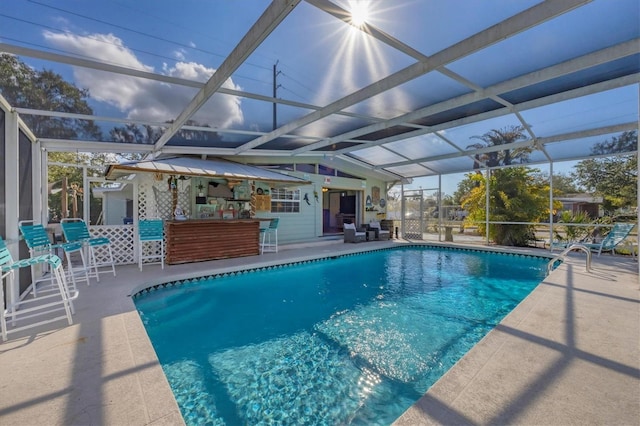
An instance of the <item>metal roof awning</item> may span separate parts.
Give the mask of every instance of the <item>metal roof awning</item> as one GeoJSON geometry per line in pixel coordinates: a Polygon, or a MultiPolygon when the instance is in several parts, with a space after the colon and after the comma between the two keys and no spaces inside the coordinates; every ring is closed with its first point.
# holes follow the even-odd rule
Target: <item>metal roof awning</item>
{"type": "Polygon", "coordinates": [[[311,182],[289,175],[244,164],[237,163],[222,159],[206,159],[183,157],[171,157],[167,158],[140,161],[109,165],[105,173],[106,179],[115,179],[136,173],[160,173],[170,175],[194,176],[232,180],[253,180],[274,183],[305,185],[311,182]]]}

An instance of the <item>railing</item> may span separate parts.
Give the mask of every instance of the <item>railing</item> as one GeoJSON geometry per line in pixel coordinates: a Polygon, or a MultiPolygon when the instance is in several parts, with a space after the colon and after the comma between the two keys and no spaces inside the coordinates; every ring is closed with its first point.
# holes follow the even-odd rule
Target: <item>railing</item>
{"type": "Polygon", "coordinates": [[[111,243],[115,265],[130,264],[136,263],[136,257],[134,247],[134,240],[133,225],[94,225],[89,227],[90,232],[92,237],[108,237],[111,243]]]}
{"type": "Polygon", "coordinates": [[[587,254],[586,259],[586,271],[589,272],[591,271],[591,256],[592,258],[591,250],[587,247],[583,245],[579,244],[572,244],[569,246],[559,254],[550,260],[547,266],[547,275],[552,271],[554,266],[556,262],[560,260],[564,261],[565,257],[570,251],[577,250],[582,250],[587,254]]]}

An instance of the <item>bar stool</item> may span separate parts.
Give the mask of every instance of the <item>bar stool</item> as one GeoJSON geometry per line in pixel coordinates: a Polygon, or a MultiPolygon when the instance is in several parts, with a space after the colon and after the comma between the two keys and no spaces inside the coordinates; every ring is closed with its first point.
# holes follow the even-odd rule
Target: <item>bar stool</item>
{"type": "Polygon", "coordinates": [[[278,252],[278,240],[277,231],[279,222],[279,218],[272,218],[270,222],[268,227],[260,229],[261,242],[260,247],[260,253],[269,252],[278,252]]]}
{"type": "Polygon", "coordinates": [[[164,224],[163,219],[155,218],[153,219],[140,220],[138,227],[138,262],[140,271],[142,271],[143,260],[151,260],[156,259],[156,262],[148,262],[148,264],[153,263],[161,263],[163,270],[164,268],[164,259],[165,255],[164,244],[164,224]],[[145,252],[144,247],[144,243],[152,243],[147,248],[147,254],[142,254],[145,252]],[[160,253],[158,255],[158,245],[160,253]]]}
{"type": "Polygon", "coordinates": [[[15,332],[60,320],[65,318],[69,325],[73,324],[72,314],[73,310],[73,305],[72,301],[78,297],[78,290],[70,292],[60,258],[55,255],[47,254],[14,261],[4,241],[0,236],[0,329],[3,341],[6,341],[9,333],[15,332]],[[11,296],[5,303],[4,284],[7,277],[7,286],[15,291],[15,270],[30,267],[35,264],[47,264],[55,277],[56,291],[49,294],[16,300],[15,293],[11,292],[11,296]],[[47,314],[56,313],[62,310],[65,312],[61,315],[45,318],[39,321],[34,321],[33,319],[47,314]],[[27,320],[24,325],[16,326],[16,321],[27,320]],[[7,319],[11,322],[12,328],[7,329],[7,319]]]}
{"type": "Polygon", "coordinates": [[[86,224],[83,219],[75,218],[66,218],[61,220],[61,227],[66,240],[69,242],[79,242],[89,249],[89,266],[90,274],[95,276],[99,282],[99,268],[107,267],[110,268],[114,276],[116,276],[115,265],[110,240],[105,237],[91,237],[86,224]],[[101,254],[102,261],[99,262],[97,254],[101,254]]]}
{"type": "MultiPolygon", "coordinates": [[[[82,248],[82,243],[74,243],[52,244],[44,227],[29,220],[18,222],[19,229],[29,250],[30,256],[34,257],[45,254],[54,254],[54,250],[62,249],[67,259],[67,276],[71,281],[71,291],[76,291],[76,280],[85,280],[89,286],[89,272],[82,248]],[[76,261],[76,265],[73,264],[72,257],[79,257],[80,262],[76,261]]],[[[49,280],[51,284],[49,288],[54,288],[54,277],[52,272],[49,277],[35,278],[36,274],[35,265],[32,265],[32,287],[34,295],[37,296],[37,283],[49,280]]]]}

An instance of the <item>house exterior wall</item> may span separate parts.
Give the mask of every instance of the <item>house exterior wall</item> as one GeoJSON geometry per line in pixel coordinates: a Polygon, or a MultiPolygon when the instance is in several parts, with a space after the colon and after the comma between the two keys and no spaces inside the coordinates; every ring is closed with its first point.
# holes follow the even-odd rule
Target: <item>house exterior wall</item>
{"type": "Polygon", "coordinates": [[[369,179],[365,180],[333,176],[328,176],[313,174],[306,174],[298,172],[289,172],[288,175],[295,176],[313,182],[309,185],[300,186],[301,196],[300,213],[271,213],[261,212],[255,216],[264,219],[279,217],[278,236],[280,242],[292,242],[312,239],[323,235],[323,203],[322,188],[358,191],[363,192],[357,210],[356,224],[360,225],[385,218],[378,213],[384,214],[385,209],[378,206],[378,211],[366,211],[365,202],[367,195],[371,195],[372,187],[380,188],[380,197],[386,199],[385,183],[378,180],[369,179]],[[303,200],[306,193],[310,205],[303,200]]]}
{"type": "Polygon", "coordinates": [[[126,216],[127,210],[127,199],[132,199],[132,194],[119,193],[104,193],[104,209],[105,215],[103,223],[107,225],[117,225],[124,224],[124,219],[126,216]]]}

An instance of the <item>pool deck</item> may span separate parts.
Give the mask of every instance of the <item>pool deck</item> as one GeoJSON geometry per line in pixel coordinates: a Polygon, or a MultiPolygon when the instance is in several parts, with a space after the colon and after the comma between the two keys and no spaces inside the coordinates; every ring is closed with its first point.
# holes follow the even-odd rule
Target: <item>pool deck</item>
{"type": "MultiPolygon", "coordinates": [[[[509,315],[430,389],[420,400],[396,421],[396,425],[457,424],[521,424],[640,425],[640,285],[637,262],[627,257],[604,255],[593,258],[592,272],[585,272],[585,255],[576,253],[549,276],[509,315]]],[[[135,290],[154,284],[184,278],[391,246],[403,243],[379,242],[344,244],[340,239],[316,243],[282,246],[280,252],[235,259],[169,266],[161,270],[159,265],[148,265],[140,272],[135,264],[117,267],[117,278],[103,273],[100,283],[92,282],[90,287],[81,284],[73,326],[62,322],[10,335],[9,341],[0,344],[0,425],[171,425],[183,424],[178,408],[130,296],[135,290]]],[[[535,254],[549,254],[541,249],[530,249],[535,254]]]]}

